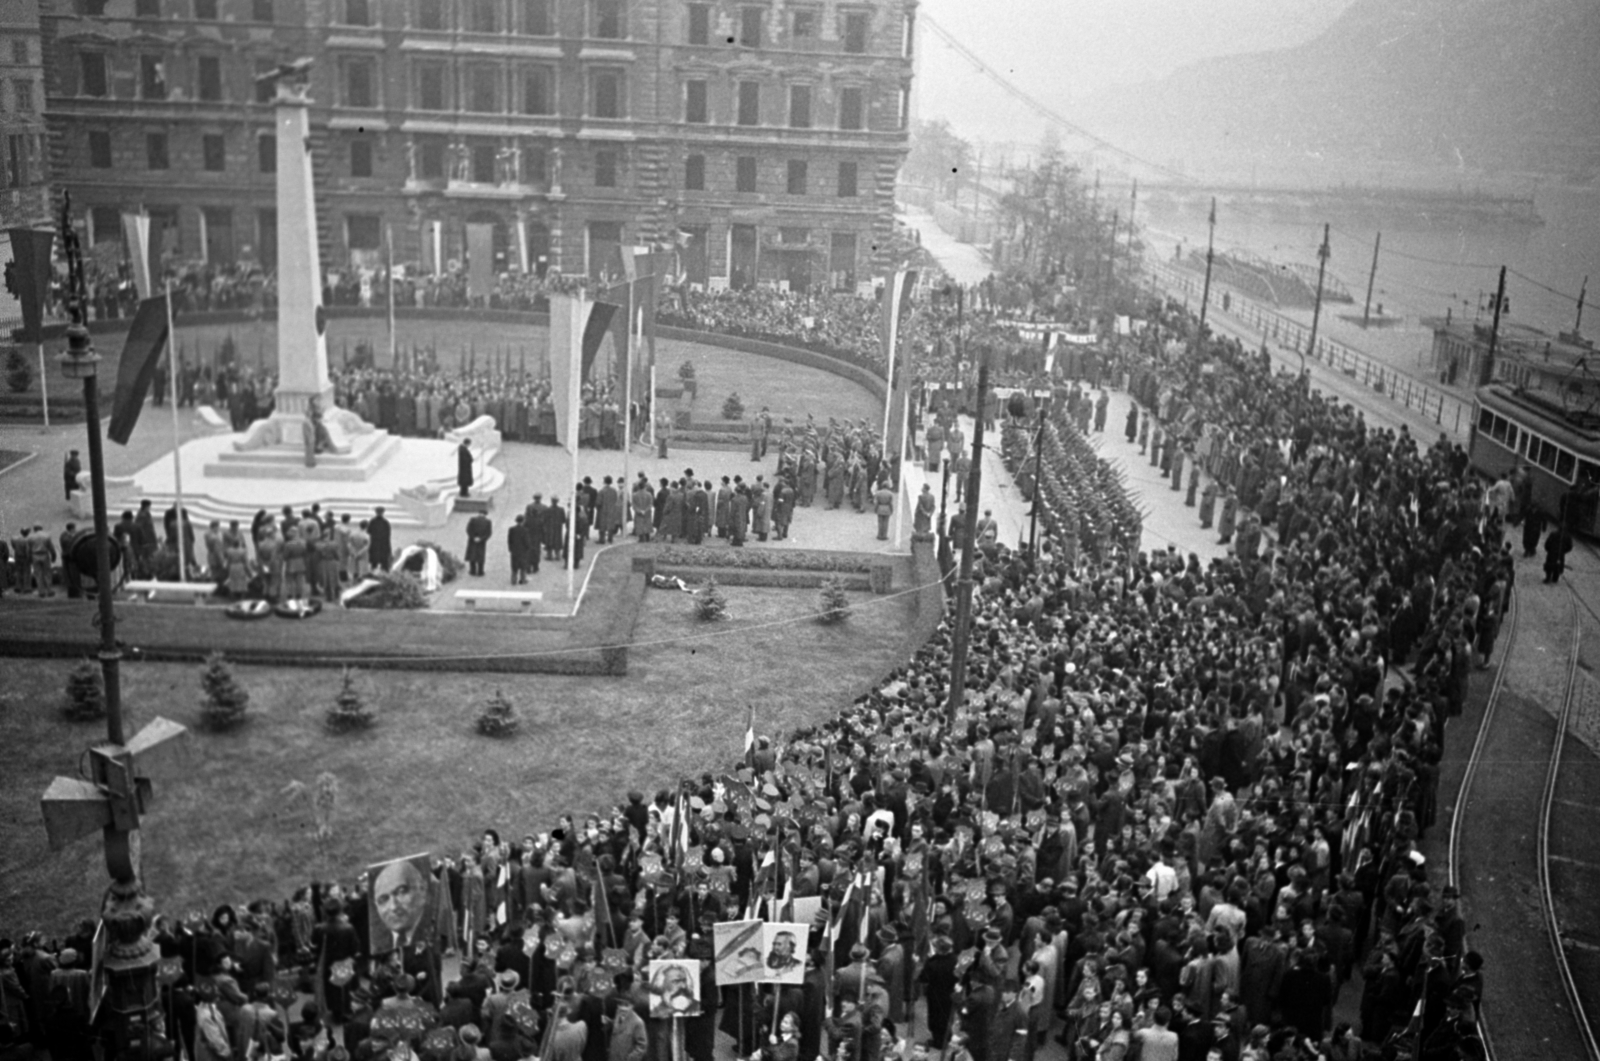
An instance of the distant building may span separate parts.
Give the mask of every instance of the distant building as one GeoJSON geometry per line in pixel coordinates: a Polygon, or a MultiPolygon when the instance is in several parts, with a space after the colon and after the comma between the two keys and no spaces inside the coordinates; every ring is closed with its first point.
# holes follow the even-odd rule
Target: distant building
{"type": "Polygon", "coordinates": [[[1469,387],[1503,381],[1520,390],[1557,396],[1600,395],[1600,360],[1593,342],[1571,332],[1552,337],[1539,329],[1502,319],[1492,364],[1489,360],[1490,324],[1434,319],[1433,361],[1441,382],[1469,387]]]}
{"type": "Polygon", "coordinates": [[[45,99],[41,61],[39,9],[38,0],[0,0],[0,229],[48,223],[51,215],[44,117],[45,99]]]}
{"type": "Polygon", "coordinates": [[[153,254],[225,264],[249,256],[271,265],[276,237],[271,91],[254,79],[284,61],[311,56],[314,165],[324,266],[336,270],[375,266],[392,238],[396,259],[429,271],[463,261],[469,224],[489,227],[496,268],[617,273],[619,245],[677,241],[689,279],[714,287],[768,282],[851,288],[885,263],[893,222],[893,185],[906,145],[916,0],[706,1],[675,0],[42,0],[42,38],[53,173],[74,199],[93,241],[120,240],[119,212],[142,205],[150,213],[153,254]]]}

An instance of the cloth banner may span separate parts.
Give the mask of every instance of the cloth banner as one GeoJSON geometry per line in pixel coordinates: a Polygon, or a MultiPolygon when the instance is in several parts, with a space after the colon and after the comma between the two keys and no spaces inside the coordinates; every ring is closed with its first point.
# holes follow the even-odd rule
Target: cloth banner
{"type": "Polygon", "coordinates": [[[141,300],[154,297],[149,237],[150,219],[148,214],[141,212],[125,212],[121,216],[124,237],[138,295],[141,300]]]}
{"type": "MultiPolygon", "coordinates": [[[[612,315],[610,331],[612,341],[615,368],[613,373],[618,377],[625,395],[632,376],[632,341],[633,301],[631,285],[625,282],[608,288],[604,302],[617,307],[612,315]]],[[[626,260],[628,255],[625,247],[622,255],[626,260]]]]}
{"type": "Polygon", "coordinates": [[[569,295],[553,294],[549,297],[551,321],[550,326],[549,359],[551,378],[551,399],[554,406],[557,442],[576,454],[577,449],[581,398],[583,333],[590,303],[583,299],[569,295]]]}
{"type": "Polygon", "coordinates": [[[595,302],[590,305],[587,322],[583,334],[581,350],[580,381],[590,378],[593,364],[599,349],[610,329],[617,312],[618,306],[608,302],[595,302]]]}
{"type": "Polygon", "coordinates": [[[15,280],[23,321],[22,342],[40,343],[42,315],[53,274],[52,253],[54,232],[47,229],[13,228],[8,230],[15,270],[15,280]]]}
{"type": "Polygon", "coordinates": [[[909,395],[913,374],[912,360],[914,351],[910,345],[905,346],[903,359],[899,357],[902,319],[909,309],[912,293],[916,287],[918,275],[917,270],[901,270],[886,279],[882,306],[883,314],[881,335],[890,384],[888,390],[883,454],[885,461],[904,454],[909,395]]]}
{"type": "Polygon", "coordinates": [[[121,445],[127,444],[141,412],[146,395],[168,339],[166,294],[142,300],[126,337],[118,369],[116,386],[107,438],[121,445]]]}
{"type": "Polygon", "coordinates": [[[759,982],[763,975],[764,949],[763,922],[758,919],[715,923],[713,930],[715,979],[719,986],[759,982]]]}
{"type": "Polygon", "coordinates": [[[487,298],[494,290],[493,236],[494,225],[485,223],[470,223],[466,225],[468,264],[468,299],[487,298]]]}

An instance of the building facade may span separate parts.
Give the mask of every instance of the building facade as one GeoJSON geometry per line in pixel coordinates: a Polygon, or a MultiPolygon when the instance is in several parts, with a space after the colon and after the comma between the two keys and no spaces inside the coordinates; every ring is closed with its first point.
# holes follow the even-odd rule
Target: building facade
{"type": "Polygon", "coordinates": [[[272,89],[256,79],[282,63],[311,56],[314,164],[324,268],[374,267],[392,241],[395,259],[429,272],[463,264],[469,225],[492,225],[495,268],[617,273],[620,245],[677,242],[688,279],[714,287],[772,282],[799,288],[853,288],[881,266],[893,227],[893,182],[906,150],[916,0],[201,0],[42,0],[41,29],[52,171],[59,186],[70,190],[93,243],[121,239],[119,213],[140,206],[150,214],[153,254],[223,264],[254,257],[270,266],[275,244],[272,89]]]}
{"type": "Polygon", "coordinates": [[[49,170],[46,153],[45,110],[38,0],[0,0],[0,228],[35,226],[50,221],[49,170]]]}

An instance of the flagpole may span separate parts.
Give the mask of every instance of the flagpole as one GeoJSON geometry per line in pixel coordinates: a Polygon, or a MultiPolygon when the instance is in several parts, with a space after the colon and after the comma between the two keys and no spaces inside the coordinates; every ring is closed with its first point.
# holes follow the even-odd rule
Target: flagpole
{"type": "Polygon", "coordinates": [[[624,325],[630,335],[627,358],[624,365],[622,414],[624,419],[623,458],[624,464],[622,490],[625,500],[625,508],[631,513],[631,496],[632,396],[636,359],[636,350],[631,338],[633,323],[635,292],[635,281],[629,281],[629,318],[624,325]]]}
{"type": "Polygon", "coordinates": [[[392,241],[392,226],[386,225],[385,230],[387,289],[387,312],[388,340],[391,371],[398,371],[395,319],[394,267],[392,241]]]}
{"type": "Polygon", "coordinates": [[[173,439],[173,463],[175,494],[175,524],[179,566],[178,582],[188,582],[188,572],[186,551],[181,468],[181,435],[178,407],[178,389],[177,384],[178,370],[177,359],[172,355],[175,348],[175,332],[173,323],[170,278],[165,281],[165,308],[167,328],[167,343],[169,359],[169,384],[173,439]]]}
{"type": "Polygon", "coordinates": [[[48,375],[42,337],[35,343],[39,365],[39,376],[41,392],[43,427],[46,431],[50,428],[50,420],[48,390],[48,375]]]}

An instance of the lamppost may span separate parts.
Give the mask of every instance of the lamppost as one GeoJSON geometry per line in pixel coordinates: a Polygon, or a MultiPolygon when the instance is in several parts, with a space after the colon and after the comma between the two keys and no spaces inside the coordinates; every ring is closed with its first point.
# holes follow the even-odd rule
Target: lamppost
{"type": "Polygon", "coordinates": [[[949,454],[941,455],[941,467],[942,481],[938,522],[938,545],[937,556],[942,578],[947,578],[953,563],[950,553],[946,515],[946,509],[951,471],[951,462],[949,454]]]}

